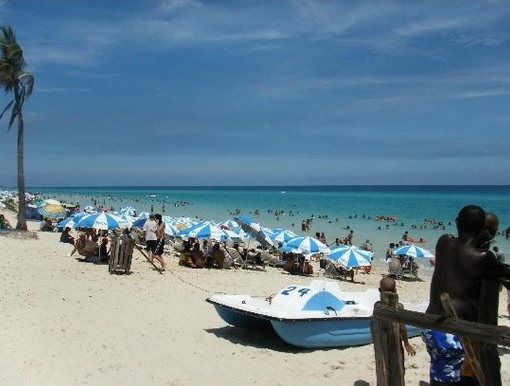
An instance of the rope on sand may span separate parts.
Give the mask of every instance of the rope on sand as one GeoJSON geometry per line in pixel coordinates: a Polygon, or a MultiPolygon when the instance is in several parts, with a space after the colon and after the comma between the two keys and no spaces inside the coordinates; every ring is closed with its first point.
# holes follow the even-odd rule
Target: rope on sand
{"type": "Polygon", "coordinates": [[[197,285],[196,284],[191,282],[184,279],[170,268],[166,268],[168,269],[166,271],[168,272],[180,281],[190,286],[207,293],[212,294],[213,292],[197,285]]]}

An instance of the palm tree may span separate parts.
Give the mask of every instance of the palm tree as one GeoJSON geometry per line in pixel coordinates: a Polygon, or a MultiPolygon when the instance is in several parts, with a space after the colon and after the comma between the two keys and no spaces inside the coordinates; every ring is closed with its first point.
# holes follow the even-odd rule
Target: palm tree
{"type": "Polygon", "coordinates": [[[26,215],[25,183],[24,174],[24,124],[22,110],[25,100],[31,95],[34,83],[34,76],[24,71],[26,64],[23,57],[23,53],[21,48],[17,42],[14,32],[10,26],[0,26],[0,83],[4,88],[5,93],[14,93],[14,99],[9,102],[0,115],[0,120],[6,112],[10,111],[10,117],[8,125],[8,131],[12,128],[14,122],[17,121],[17,177],[19,201],[16,230],[27,230],[26,215]]]}

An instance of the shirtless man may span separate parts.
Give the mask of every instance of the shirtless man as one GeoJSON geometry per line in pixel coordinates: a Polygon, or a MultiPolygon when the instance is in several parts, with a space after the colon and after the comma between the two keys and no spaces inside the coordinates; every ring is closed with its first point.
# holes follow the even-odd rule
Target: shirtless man
{"type": "MultiPolygon", "coordinates": [[[[458,237],[446,234],[440,237],[436,245],[435,266],[431,284],[429,305],[426,312],[431,314],[440,315],[444,314],[440,297],[441,293],[448,293],[453,307],[456,311],[459,318],[470,321],[478,321],[478,301],[480,294],[480,283],[483,278],[494,279],[498,277],[510,278],[510,269],[497,261],[494,255],[486,249],[480,248],[480,240],[485,231],[486,216],[485,212],[480,206],[468,205],[461,209],[456,220],[458,237]]],[[[448,333],[430,330],[424,330],[421,335],[426,344],[431,360],[430,375],[431,379],[430,386],[446,385],[465,385],[472,384],[472,378],[467,380],[461,377],[461,369],[465,358],[463,349],[458,337],[448,333]]]]}

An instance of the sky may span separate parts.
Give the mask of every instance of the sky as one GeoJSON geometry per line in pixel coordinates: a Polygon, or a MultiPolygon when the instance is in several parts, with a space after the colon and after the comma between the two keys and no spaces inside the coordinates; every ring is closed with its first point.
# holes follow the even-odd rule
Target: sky
{"type": "MultiPolygon", "coordinates": [[[[74,186],[211,186],[234,185],[323,185],[510,184],[510,1],[451,1],[213,0],[204,1],[94,0],[53,1],[39,0],[0,1],[0,23],[13,28],[35,83],[33,94],[24,104],[25,140],[25,182],[27,187],[74,186]]],[[[16,127],[7,130],[8,118],[0,120],[0,187],[16,187],[16,127]]],[[[13,97],[4,93],[0,102],[2,109],[13,97]]]]}

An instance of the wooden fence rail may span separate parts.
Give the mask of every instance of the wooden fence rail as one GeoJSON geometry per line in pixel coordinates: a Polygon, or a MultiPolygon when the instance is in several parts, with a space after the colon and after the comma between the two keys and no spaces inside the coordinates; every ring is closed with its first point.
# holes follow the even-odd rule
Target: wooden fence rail
{"type": "Polygon", "coordinates": [[[385,292],[381,294],[381,302],[375,303],[371,328],[374,345],[376,364],[377,386],[405,386],[403,370],[403,354],[400,348],[400,336],[398,328],[400,323],[416,326],[421,328],[447,332],[467,338],[472,340],[510,347],[510,328],[505,326],[498,326],[466,321],[438,315],[427,314],[408,310],[394,308],[398,301],[398,294],[385,292]]]}

